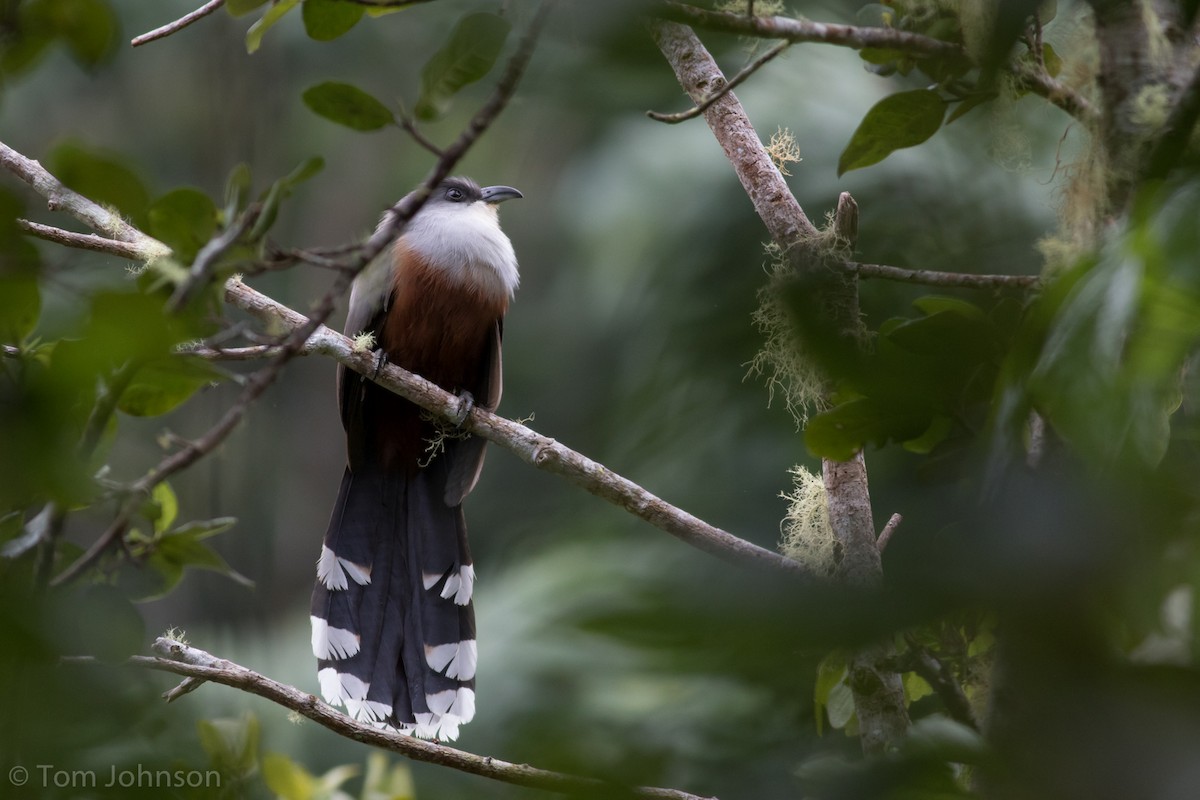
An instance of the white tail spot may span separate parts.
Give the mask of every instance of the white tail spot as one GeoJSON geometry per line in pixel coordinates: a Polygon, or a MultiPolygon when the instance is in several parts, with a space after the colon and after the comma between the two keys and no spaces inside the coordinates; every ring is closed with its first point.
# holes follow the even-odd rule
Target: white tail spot
{"type": "Polygon", "coordinates": [[[357,585],[369,585],[371,578],[371,567],[361,565],[347,559],[338,557],[331,549],[323,545],[317,568],[318,580],[329,590],[334,591],[345,590],[349,584],[349,580],[353,580],[357,585]]]}
{"type": "Polygon", "coordinates": [[[327,660],[337,660],[349,658],[357,654],[360,648],[360,638],[358,634],[347,629],[333,627],[329,626],[327,621],[319,617],[310,616],[312,635],[311,640],[313,653],[318,659],[327,660]]]}

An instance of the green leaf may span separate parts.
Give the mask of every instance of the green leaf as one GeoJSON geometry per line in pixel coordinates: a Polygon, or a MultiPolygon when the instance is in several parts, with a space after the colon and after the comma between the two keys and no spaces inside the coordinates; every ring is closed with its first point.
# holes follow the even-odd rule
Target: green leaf
{"type": "Polygon", "coordinates": [[[903,674],[902,683],[905,695],[905,701],[908,706],[925,697],[933,694],[933,690],[925,679],[913,672],[907,672],[903,674]]]}
{"type": "Polygon", "coordinates": [[[303,162],[290,173],[274,182],[264,195],[262,202],[262,209],[256,222],[246,238],[251,242],[260,240],[276,221],[280,204],[288,197],[295,186],[323,169],[324,161],[321,157],[313,157],[303,162]]]}
{"type": "Polygon", "coordinates": [[[1049,43],[1044,43],[1043,48],[1043,63],[1045,64],[1046,72],[1052,77],[1057,77],[1061,72],[1063,66],[1063,62],[1061,58],[1049,43]]]}
{"type": "Polygon", "coordinates": [[[261,45],[262,39],[266,32],[278,22],[301,1],[299,0],[277,0],[247,32],[246,39],[247,52],[252,54],[258,50],[261,45]]]}
{"type": "Polygon", "coordinates": [[[464,87],[481,79],[490,71],[498,58],[512,26],[505,18],[489,13],[474,13],[464,17],[457,23],[447,43],[428,62],[422,72],[421,93],[415,108],[416,117],[428,121],[440,117],[449,106],[453,96],[464,87]]]}
{"type": "Polygon", "coordinates": [[[164,481],[156,485],[152,491],[151,501],[158,512],[153,519],[155,533],[161,533],[169,529],[176,519],[178,512],[178,501],[174,491],[168,482],[164,481]]]}
{"type": "Polygon", "coordinates": [[[933,417],[928,427],[920,436],[903,441],[902,445],[907,451],[924,455],[931,453],[936,446],[945,440],[953,430],[953,420],[947,416],[939,414],[933,417]]]}
{"type": "Polygon", "coordinates": [[[883,99],[870,109],[854,133],[839,160],[838,175],[877,163],[896,150],[917,145],[929,139],[941,127],[947,103],[933,90],[921,89],[895,94],[883,99]]]}
{"type": "Polygon", "coordinates": [[[869,397],[851,400],[812,417],[805,430],[805,444],[814,455],[839,461],[848,460],[869,442],[881,444],[892,438],[903,440],[919,437],[927,428],[930,420],[929,413],[907,408],[905,404],[889,398],[881,400],[869,397]]]}
{"type": "Polygon", "coordinates": [[[248,588],[253,588],[254,582],[235,570],[214,550],[200,541],[231,526],[234,522],[228,518],[220,518],[204,523],[192,523],[175,531],[169,532],[149,545],[152,552],[145,564],[158,575],[158,583],[138,598],[143,601],[157,599],[169,593],[178,584],[187,568],[202,569],[219,573],[248,588]]]}
{"type": "Polygon", "coordinates": [[[248,777],[257,771],[260,728],[256,715],[246,712],[240,717],[198,721],[197,725],[200,741],[212,765],[225,775],[238,778],[248,777]]]}
{"type": "Polygon", "coordinates": [[[304,767],[294,762],[286,756],[275,753],[268,753],[263,757],[262,764],[263,776],[268,788],[281,800],[311,800],[314,796],[316,788],[316,779],[304,767]]]}
{"type": "Polygon", "coordinates": [[[222,222],[227,225],[240,213],[247,207],[252,180],[249,166],[244,162],[238,164],[231,172],[226,182],[222,218],[222,222]]]}
{"type": "Polygon", "coordinates": [[[345,34],[361,19],[365,10],[363,6],[341,0],[305,0],[302,9],[302,16],[306,32],[311,39],[318,41],[331,41],[345,34]]]}
{"type": "Polygon", "coordinates": [[[848,674],[847,666],[844,654],[840,651],[833,651],[824,657],[818,665],[816,678],[813,692],[815,720],[818,734],[821,734],[824,723],[825,710],[829,703],[831,694],[836,686],[844,681],[848,674]]]}
{"type": "Polygon", "coordinates": [[[270,0],[226,0],[225,5],[226,10],[230,15],[235,17],[242,16],[267,3],[270,0]]]}
{"type": "Polygon", "coordinates": [[[302,99],[306,106],[315,113],[329,120],[359,131],[377,130],[394,122],[394,114],[384,104],[368,93],[350,84],[330,81],[312,86],[303,93],[302,99]]]}
{"type": "Polygon", "coordinates": [[[172,191],[154,201],[147,211],[147,233],[171,247],[179,261],[185,264],[192,262],[200,248],[212,238],[217,229],[217,210],[212,200],[201,191],[191,188],[181,188],[172,191]]]}
{"type": "Polygon", "coordinates": [[[65,185],[100,204],[114,207],[124,214],[140,222],[149,202],[149,195],[141,180],[118,156],[91,150],[73,140],[66,140],[54,148],[47,158],[47,168],[65,185]]]}
{"type": "Polygon", "coordinates": [[[999,96],[993,92],[981,92],[971,94],[958,103],[946,118],[946,126],[957,120],[976,108],[996,99],[999,96]]]}
{"type": "Polygon", "coordinates": [[[156,359],[141,366],[119,400],[118,407],[123,413],[139,417],[151,417],[166,414],[187,400],[198,390],[221,380],[224,376],[201,359],[172,355],[156,359]]]}

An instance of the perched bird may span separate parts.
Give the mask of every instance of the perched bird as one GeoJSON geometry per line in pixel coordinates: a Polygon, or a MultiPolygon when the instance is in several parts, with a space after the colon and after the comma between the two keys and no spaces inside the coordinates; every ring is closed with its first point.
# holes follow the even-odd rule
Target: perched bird
{"type": "MultiPolygon", "coordinates": [[[[340,366],[338,376],[339,406],[347,440],[348,461],[320,555],[311,608],[312,641],[322,696],[359,720],[429,738],[453,740],[475,712],[474,684],[477,656],[472,591],[475,578],[461,503],[477,482],[483,462],[485,441],[429,417],[415,405],[340,366]]],[[[517,261],[510,241],[499,226],[496,204],[523,195],[509,186],[481,187],[467,178],[450,178],[439,185],[391,248],[355,277],[350,298],[345,334],[371,333],[388,361],[420,375],[486,409],[495,410],[501,395],[501,342],[503,318],[518,283],[517,261]]]]}

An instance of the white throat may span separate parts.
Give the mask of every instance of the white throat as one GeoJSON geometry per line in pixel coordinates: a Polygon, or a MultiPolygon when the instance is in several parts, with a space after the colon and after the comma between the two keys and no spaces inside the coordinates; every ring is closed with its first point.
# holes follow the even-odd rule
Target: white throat
{"type": "Polygon", "coordinates": [[[511,298],[519,283],[517,260],[511,242],[500,228],[496,208],[483,202],[475,202],[468,205],[439,203],[422,209],[409,224],[403,236],[405,244],[432,267],[443,272],[451,279],[492,296],[511,298]]]}

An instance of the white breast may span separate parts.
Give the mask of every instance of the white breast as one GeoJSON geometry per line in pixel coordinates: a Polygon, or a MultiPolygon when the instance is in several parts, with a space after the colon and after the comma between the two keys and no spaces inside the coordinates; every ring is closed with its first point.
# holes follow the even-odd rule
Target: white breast
{"type": "Polygon", "coordinates": [[[443,271],[452,279],[490,295],[507,298],[512,296],[519,283],[517,260],[511,242],[500,228],[495,207],[482,202],[476,202],[468,205],[441,203],[425,206],[410,223],[404,234],[405,244],[435,268],[443,271]]]}

